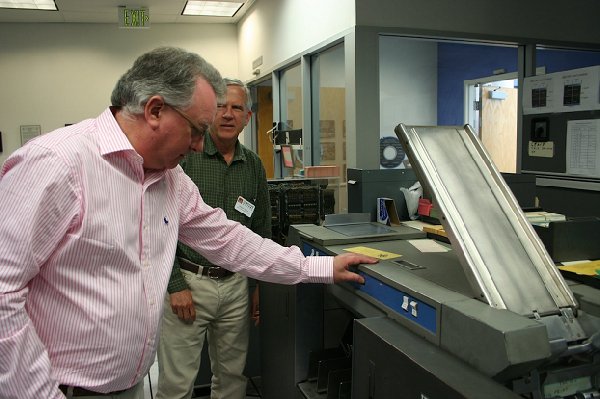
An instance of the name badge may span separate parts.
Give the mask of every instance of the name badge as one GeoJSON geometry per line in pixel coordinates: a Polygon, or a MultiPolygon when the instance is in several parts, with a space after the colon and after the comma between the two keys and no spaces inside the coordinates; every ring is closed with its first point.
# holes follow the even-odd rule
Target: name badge
{"type": "Polygon", "coordinates": [[[249,217],[251,217],[252,214],[255,208],[255,205],[254,205],[241,196],[239,196],[235,205],[235,209],[245,215],[249,217]]]}

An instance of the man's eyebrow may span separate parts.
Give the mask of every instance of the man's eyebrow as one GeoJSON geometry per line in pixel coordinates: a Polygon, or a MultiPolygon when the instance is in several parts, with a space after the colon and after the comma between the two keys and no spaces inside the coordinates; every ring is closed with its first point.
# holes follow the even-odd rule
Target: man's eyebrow
{"type": "Polygon", "coordinates": [[[229,104],[230,105],[233,107],[240,106],[245,106],[244,103],[238,102],[217,102],[217,106],[225,106],[229,104]]]}

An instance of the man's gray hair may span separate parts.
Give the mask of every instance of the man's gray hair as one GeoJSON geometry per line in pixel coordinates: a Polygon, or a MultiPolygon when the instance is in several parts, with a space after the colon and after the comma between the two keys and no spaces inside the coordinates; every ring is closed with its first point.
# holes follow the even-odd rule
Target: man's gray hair
{"type": "Polygon", "coordinates": [[[246,84],[241,81],[242,80],[229,78],[225,77],[227,78],[223,78],[223,80],[226,86],[239,86],[244,90],[246,98],[246,103],[245,105],[247,110],[252,111],[252,100],[251,96],[250,91],[246,84]]]}
{"type": "Polygon", "coordinates": [[[163,96],[165,102],[175,107],[182,109],[188,108],[192,103],[192,98],[196,85],[197,78],[204,78],[214,90],[218,100],[225,97],[226,87],[218,70],[199,55],[174,47],[160,47],[139,56],[129,70],[121,77],[114,87],[111,97],[111,105],[123,107],[128,114],[138,114],[143,113],[143,109],[149,98],[155,95],[163,96]]]}

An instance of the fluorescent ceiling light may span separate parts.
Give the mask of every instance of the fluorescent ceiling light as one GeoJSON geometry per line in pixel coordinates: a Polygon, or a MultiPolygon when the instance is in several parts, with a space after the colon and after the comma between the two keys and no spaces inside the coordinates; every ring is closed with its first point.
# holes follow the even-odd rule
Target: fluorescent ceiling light
{"type": "Polygon", "coordinates": [[[39,10],[51,10],[58,11],[54,0],[25,0],[27,1],[19,0],[0,0],[0,8],[26,9],[39,10]]]}
{"type": "Polygon", "coordinates": [[[244,3],[242,2],[209,1],[200,1],[188,0],[188,1],[183,11],[182,15],[209,16],[223,16],[230,17],[234,16],[244,3]]]}

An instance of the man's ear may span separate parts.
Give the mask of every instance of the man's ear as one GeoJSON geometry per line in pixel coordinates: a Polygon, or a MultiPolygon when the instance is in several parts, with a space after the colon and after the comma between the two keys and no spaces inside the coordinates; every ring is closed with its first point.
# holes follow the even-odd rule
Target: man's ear
{"type": "Polygon", "coordinates": [[[160,123],[164,110],[166,104],[161,96],[152,96],[147,102],[144,108],[144,114],[146,121],[153,129],[157,129],[160,123]]]}
{"type": "Polygon", "coordinates": [[[247,113],[247,117],[246,122],[244,126],[245,127],[250,122],[252,115],[253,114],[251,110],[248,110],[247,113]]]}

